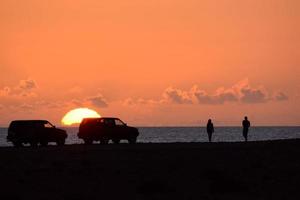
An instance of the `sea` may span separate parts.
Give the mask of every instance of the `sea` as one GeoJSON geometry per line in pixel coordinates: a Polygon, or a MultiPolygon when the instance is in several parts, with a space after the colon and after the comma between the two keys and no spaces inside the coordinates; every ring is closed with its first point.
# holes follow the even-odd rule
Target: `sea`
{"type": "MultiPolygon", "coordinates": [[[[207,142],[208,139],[205,127],[137,127],[140,134],[136,142],[143,143],[165,143],[188,142],[207,142]]],[[[300,126],[296,127],[251,127],[248,136],[248,140],[251,141],[276,140],[281,139],[291,139],[300,138],[300,126]]],[[[215,127],[215,132],[213,135],[213,142],[238,142],[243,141],[242,131],[242,127],[215,127]]],[[[68,136],[66,140],[66,144],[81,144],[84,142],[77,137],[78,127],[70,127],[66,128],[61,128],[67,131],[68,136]]],[[[7,142],[6,138],[7,134],[7,128],[0,128],[0,146],[12,146],[12,144],[7,142]]],[[[127,141],[120,141],[124,143],[127,143],[127,141]]]]}

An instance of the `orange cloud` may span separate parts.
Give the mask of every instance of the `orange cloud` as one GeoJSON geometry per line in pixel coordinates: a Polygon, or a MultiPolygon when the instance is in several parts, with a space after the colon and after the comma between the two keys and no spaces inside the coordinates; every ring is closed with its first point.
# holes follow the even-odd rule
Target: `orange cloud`
{"type": "Polygon", "coordinates": [[[160,100],[156,101],[158,100],[148,99],[140,98],[136,99],[130,98],[128,98],[123,101],[122,100],[122,105],[125,106],[129,106],[144,105],[157,105],[163,102],[165,100],[160,100]]]}
{"type": "Polygon", "coordinates": [[[99,94],[93,97],[88,98],[87,100],[93,105],[100,108],[108,107],[108,104],[106,100],[103,96],[102,94],[99,94]]]}
{"type": "Polygon", "coordinates": [[[35,81],[31,79],[27,79],[25,80],[20,80],[18,85],[13,87],[9,87],[7,86],[2,89],[0,89],[0,96],[11,97],[34,97],[38,95],[34,92],[33,92],[36,88],[37,90],[37,85],[35,81]]]}
{"type": "Polygon", "coordinates": [[[199,86],[195,85],[189,90],[185,91],[177,88],[172,87],[168,87],[162,94],[162,98],[158,100],[146,99],[140,99],[136,100],[129,98],[124,101],[124,105],[130,106],[140,104],[161,104],[165,103],[182,104],[199,104],[218,105],[233,102],[237,102],[246,104],[250,104],[265,103],[272,100],[275,101],[283,101],[288,100],[288,96],[282,92],[277,93],[273,95],[269,92],[262,86],[255,88],[249,85],[249,79],[245,79],[233,85],[232,87],[228,88],[221,87],[211,94],[204,90],[199,88],[199,86]]]}
{"type": "Polygon", "coordinates": [[[35,109],[35,106],[30,104],[25,103],[21,105],[18,107],[25,111],[31,111],[35,109]]]}
{"type": "Polygon", "coordinates": [[[217,90],[212,94],[208,94],[206,91],[198,89],[198,88],[199,87],[195,86],[191,90],[192,95],[194,95],[199,103],[202,104],[223,104],[227,102],[237,102],[249,104],[264,103],[272,100],[279,101],[288,100],[288,97],[282,91],[278,94],[276,94],[275,98],[273,98],[271,92],[269,92],[262,86],[255,88],[251,86],[250,87],[249,81],[248,79],[244,79],[231,87],[231,88],[226,89],[222,87],[217,90]]]}
{"type": "Polygon", "coordinates": [[[189,94],[189,92],[183,91],[182,90],[171,87],[169,87],[164,91],[163,96],[162,102],[169,102],[177,104],[192,104],[192,100],[189,94]]]}
{"type": "Polygon", "coordinates": [[[2,89],[0,89],[0,96],[8,96],[10,93],[11,89],[9,87],[5,87],[2,89]]]}
{"type": "Polygon", "coordinates": [[[37,87],[37,85],[35,81],[31,79],[26,79],[28,80],[21,80],[18,87],[22,90],[29,90],[36,89],[37,87]]]}
{"type": "Polygon", "coordinates": [[[280,101],[285,101],[289,99],[287,95],[282,92],[279,92],[274,95],[275,100],[280,101]]]}
{"type": "Polygon", "coordinates": [[[226,102],[234,102],[238,101],[238,97],[236,93],[231,89],[228,89],[220,88],[215,92],[216,93],[211,95],[206,92],[206,91],[199,89],[197,85],[194,85],[190,91],[191,95],[195,97],[196,98],[196,102],[200,104],[223,104],[226,102]]]}

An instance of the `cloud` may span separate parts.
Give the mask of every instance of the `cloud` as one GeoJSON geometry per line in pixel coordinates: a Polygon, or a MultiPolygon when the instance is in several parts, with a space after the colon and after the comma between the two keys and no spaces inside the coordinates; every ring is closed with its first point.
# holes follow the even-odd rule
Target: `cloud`
{"type": "Polygon", "coordinates": [[[262,103],[268,101],[268,97],[267,99],[268,94],[263,92],[262,90],[256,89],[247,88],[243,88],[241,91],[242,95],[240,98],[241,101],[245,103],[262,103]]]}
{"type": "Polygon", "coordinates": [[[232,102],[238,101],[238,97],[234,91],[235,90],[229,89],[227,89],[227,90],[223,88],[221,88],[216,91],[216,96],[219,102],[219,103],[232,102]]]}
{"type": "Polygon", "coordinates": [[[136,103],[132,98],[128,98],[124,100],[122,104],[122,105],[127,106],[131,106],[136,105],[136,103]]]}
{"type": "Polygon", "coordinates": [[[0,89],[0,96],[11,97],[34,97],[38,95],[32,90],[37,89],[37,85],[35,81],[31,79],[26,79],[28,80],[20,80],[18,85],[13,87],[9,87],[7,86],[2,89],[0,89]]]}
{"type": "Polygon", "coordinates": [[[14,93],[17,95],[21,96],[22,97],[35,97],[38,95],[32,90],[37,89],[37,85],[35,81],[31,79],[25,79],[27,80],[22,80],[20,81],[18,87],[14,89],[14,93]]]}
{"type": "Polygon", "coordinates": [[[36,89],[37,87],[37,85],[35,81],[31,79],[26,79],[28,80],[21,80],[18,87],[22,90],[29,90],[36,89]]]}
{"type": "Polygon", "coordinates": [[[42,107],[49,108],[53,109],[62,108],[66,106],[66,104],[61,102],[55,101],[40,100],[35,102],[34,101],[34,105],[40,108],[42,107]]]}
{"type": "Polygon", "coordinates": [[[71,105],[72,104],[78,107],[82,107],[83,106],[83,102],[79,101],[81,100],[76,99],[72,99],[71,101],[71,105]]]}
{"type": "Polygon", "coordinates": [[[226,102],[233,102],[238,101],[238,97],[236,93],[231,89],[227,89],[227,90],[223,88],[219,88],[215,93],[211,95],[206,92],[206,91],[199,89],[197,85],[196,85],[194,86],[193,86],[190,92],[192,96],[194,96],[199,104],[223,104],[226,102]]]}
{"type": "Polygon", "coordinates": [[[267,91],[263,86],[256,87],[252,87],[249,83],[249,79],[245,79],[240,81],[232,86],[228,88],[220,87],[212,93],[208,93],[208,92],[202,89],[197,85],[195,85],[190,89],[186,91],[176,88],[172,87],[168,87],[163,93],[161,99],[155,100],[140,99],[140,101],[129,98],[124,102],[124,105],[150,104],[155,104],[171,103],[176,104],[198,104],[215,105],[219,105],[227,103],[236,102],[247,104],[265,103],[269,101],[281,101],[289,99],[283,92],[280,92],[275,95],[275,97],[272,97],[272,93],[267,91]]]}
{"type": "Polygon", "coordinates": [[[163,101],[172,102],[172,103],[181,104],[192,104],[192,100],[188,92],[182,91],[182,90],[171,87],[169,87],[164,91],[163,96],[163,101]]]}
{"type": "Polygon", "coordinates": [[[25,104],[23,104],[18,107],[25,111],[31,111],[35,109],[35,106],[34,105],[23,103],[25,104]]]}
{"type": "Polygon", "coordinates": [[[5,87],[2,89],[0,89],[0,96],[8,96],[10,94],[11,90],[9,87],[5,87]]]}
{"type": "Polygon", "coordinates": [[[199,88],[195,85],[193,90],[192,88],[192,93],[196,98],[199,104],[223,104],[227,102],[239,102],[249,104],[262,103],[266,102],[270,100],[269,96],[270,96],[268,92],[262,87],[254,88],[250,86],[248,79],[245,79],[235,84],[231,87],[227,89],[223,87],[222,87],[218,89],[212,94],[208,94],[206,91],[198,89],[199,88]]]}
{"type": "Polygon", "coordinates": [[[122,104],[124,106],[130,106],[145,105],[154,105],[159,104],[161,103],[160,99],[159,101],[156,101],[151,99],[137,98],[139,99],[128,98],[124,100],[122,104]]]}
{"type": "Polygon", "coordinates": [[[73,108],[84,107],[95,106],[101,108],[108,107],[108,104],[106,100],[103,96],[102,94],[98,94],[98,95],[87,98],[81,99],[74,99],[63,101],[55,101],[53,102],[41,100],[36,102],[37,106],[42,107],[50,108],[54,109],[63,108],[71,109],[73,108]]]}
{"type": "Polygon", "coordinates": [[[282,92],[279,92],[274,95],[275,100],[280,101],[285,101],[289,99],[287,95],[282,92]]]}
{"type": "Polygon", "coordinates": [[[102,94],[98,94],[97,96],[91,97],[87,99],[87,100],[93,104],[94,106],[102,108],[107,107],[108,107],[108,104],[106,100],[103,96],[102,94]]]}
{"type": "Polygon", "coordinates": [[[248,79],[245,79],[232,86],[232,88],[235,92],[236,90],[237,96],[238,94],[239,100],[243,103],[251,104],[258,103],[262,103],[266,102],[270,100],[270,95],[263,86],[262,86],[255,88],[251,87],[248,79]]]}
{"type": "Polygon", "coordinates": [[[248,78],[241,81],[228,88],[223,87],[219,87],[218,89],[211,93],[199,88],[199,86],[195,85],[188,91],[181,91],[181,94],[185,94],[185,99],[195,99],[194,103],[202,104],[206,104],[217,105],[233,102],[239,102],[248,104],[261,103],[266,102],[270,100],[269,96],[270,96],[268,92],[262,87],[254,88],[250,86],[248,78]]]}

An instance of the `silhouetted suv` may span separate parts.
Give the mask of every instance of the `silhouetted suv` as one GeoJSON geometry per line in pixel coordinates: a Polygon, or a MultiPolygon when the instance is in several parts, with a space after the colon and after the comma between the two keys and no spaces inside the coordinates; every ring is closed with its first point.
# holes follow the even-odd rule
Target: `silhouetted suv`
{"type": "Polygon", "coordinates": [[[130,127],[119,119],[117,118],[86,118],[82,120],[82,121],[79,128],[78,137],[84,140],[85,144],[90,144],[94,141],[100,141],[100,143],[105,144],[107,144],[111,139],[114,143],[118,143],[123,139],[128,140],[129,143],[136,143],[137,137],[139,134],[138,129],[133,127],[130,127]]]}
{"type": "Polygon", "coordinates": [[[13,143],[14,146],[21,146],[24,144],[28,143],[32,146],[37,146],[37,144],[39,144],[43,146],[45,146],[50,142],[56,142],[57,145],[63,145],[67,136],[67,134],[65,130],[59,129],[54,126],[49,122],[45,120],[15,120],[17,121],[12,121],[9,126],[8,131],[7,140],[13,143]]]}

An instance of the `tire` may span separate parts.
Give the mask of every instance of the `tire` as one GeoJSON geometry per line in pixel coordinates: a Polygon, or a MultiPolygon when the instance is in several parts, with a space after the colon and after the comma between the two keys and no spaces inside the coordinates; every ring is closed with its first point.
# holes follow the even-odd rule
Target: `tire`
{"type": "Polygon", "coordinates": [[[120,139],[114,139],[112,140],[114,144],[119,144],[120,143],[120,139]]]}
{"type": "Polygon", "coordinates": [[[108,144],[109,143],[109,139],[105,138],[101,138],[103,139],[100,139],[100,144],[108,144]]]}
{"type": "Polygon", "coordinates": [[[89,139],[84,139],[84,144],[89,145],[93,143],[93,140],[89,139]]]}
{"type": "Polygon", "coordinates": [[[23,145],[24,144],[20,141],[17,140],[12,142],[14,147],[22,147],[23,145]]]}
{"type": "Polygon", "coordinates": [[[36,141],[33,141],[29,142],[31,147],[37,147],[38,143],[36,141]]]}
{"type": "Polygon", "coordinates": [[[60,139],[56,141],[57,146],[63,146],[65,143],[65,139],[60,139]]]}
{"type": "Polygon", "coordinates": [[[47,146],[48,144],[48,142],[46,141],[41,141],[40,144],[42,146],[47,146]]]}
{"type": "Polygon", "coordinates": [[[137,138],[136,137],[132,137],[128,139],[128,142],[131,144],[135,144],[137,140],[137,138]]]}

